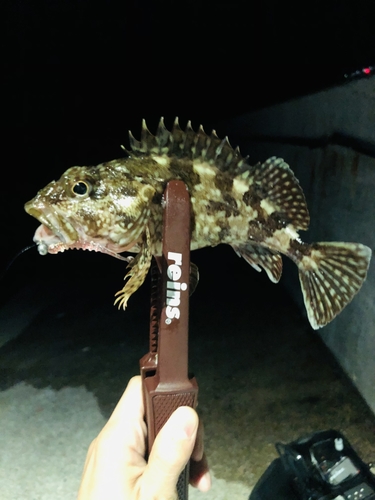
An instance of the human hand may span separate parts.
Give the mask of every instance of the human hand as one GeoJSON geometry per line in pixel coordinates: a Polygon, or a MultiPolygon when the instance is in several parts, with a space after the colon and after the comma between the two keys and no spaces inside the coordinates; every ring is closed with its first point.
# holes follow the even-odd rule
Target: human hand
{"type": "Polygon", "coordinates": [[[203,431],[198,422],[197,412],[189,407],[180,407],[174,412],[156,437],[149,458],[145,461],[147,430],[144,418],[141,377],[137,376],[132,378],[109,420],[96,439],[91,443],[87,456],[77,500],[156,500],[177,500],[176,484],[179,476],[190,458],[190,483],[202,491],[208,491],[211,483],[207,462],[203,450],[203,431]]]}

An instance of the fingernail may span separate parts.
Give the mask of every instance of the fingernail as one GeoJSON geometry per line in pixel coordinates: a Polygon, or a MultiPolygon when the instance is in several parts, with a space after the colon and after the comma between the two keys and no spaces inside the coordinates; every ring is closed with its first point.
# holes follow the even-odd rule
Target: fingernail
{"type": "Polygon", "coordinates": [[[196,430],[197,427],[195,423],[193,422],[187,422],[184,427],[184,431],[186,435],[186,436],[189,440],[193,435],[196,430]]]}

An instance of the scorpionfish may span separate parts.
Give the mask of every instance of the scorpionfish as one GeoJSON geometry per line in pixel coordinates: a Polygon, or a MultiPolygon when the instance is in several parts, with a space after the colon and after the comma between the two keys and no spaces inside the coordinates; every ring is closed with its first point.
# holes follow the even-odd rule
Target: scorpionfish
{"type": "Polygon", "coordinates": [[[152,135],[143,120],[140,142],[129,132],[130,148],[125,157],[93,166],[75,166],[67,170],[59,180],[51,182],[25,205],[26,212],[38,219],[41,223],[34,236],[40,254],[55,253],[73,248],[100,251],[128,261],[128,271],[124,287],[117,294],[116,304],[125,309],[129,298],[144,282],[153,256],[160,256],[162,247],[162,197],[168,180],[179,179],[185,183],[189,192],[192,210],[191,250],[227,243],[258,272],[263,268],[272,282],[279,282],[282,270],[281,253],[292,259],[298,267],[300,281],[307,313],[311,326],[316,329],[326,325],[350,302],[365,280],[372,252],[368,247],[358,243],[326,242],[308,244],[301,241],[297,230],[308,230],[309,216],[304,194],[296,177],[283,159],[274,157],[253,166],[240,153],[239,148],[233,149],[227,138],[219,139],[214,131],[208,136],[201,125],[196,133],[188,121],[185,131],[180,128],[177,118],[170,132],[161,118],[156,135],[152,135]],[[137,253],[134,258],[119,256],[123,252],[137,253]]]}

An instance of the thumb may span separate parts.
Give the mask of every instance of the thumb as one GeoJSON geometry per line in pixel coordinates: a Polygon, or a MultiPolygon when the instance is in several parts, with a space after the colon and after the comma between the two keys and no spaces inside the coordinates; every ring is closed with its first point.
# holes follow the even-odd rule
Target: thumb
{"type": "Polygon", "coordinates": [[[196,411],[189,407],[178,407],[174,412],[156,437],[149,457],[148,464],[142,478],[142,492],[141,499],[148,499],[152,498],[156,500],[169,499],[176,498],[176,485],[180,474],[189,460],[193,450],[197,434],[198,424],[198,417],[196,411]]]}

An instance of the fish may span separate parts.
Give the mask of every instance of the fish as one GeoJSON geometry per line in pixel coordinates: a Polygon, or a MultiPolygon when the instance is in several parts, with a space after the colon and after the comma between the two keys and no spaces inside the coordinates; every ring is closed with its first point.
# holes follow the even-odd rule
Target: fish
{"type": "Polygon", "coordinates": [[[366,277],[371,257],[371,249],[363,244],[350,242],[328,242],[306,243],[301,240],[298,231],[305,231],[309,228],[310,218],[303,190],[289,165],[281,158],[275,156],[251,166],[248,156],[243,157],[238,147],[233,148],[227,137],[220,139],[214,130],[208,136],[201,125],[194,132],[190,120],[182,131],[177,117],[170,131],[161,117],[155,136],[151,133],[143,119],[140,140],[136,140],[129,130],[130,149],[122,148],[125,152],[124,157],[92,166],[74,166],[65,171],[59,180],[50,182],[25,204],[25,211],[41,223],[33,236],[40,254],[54,254],[69,249],[94,250],[124,260],[128,263],[124,286],[116,295],[115,303],[120,308],[126,309],[130,296],[144,283],[153,256],[161,256],[162,250],[163,194],[169,180],[178,179],[184,182],[189,192],[192,212],[191,221],[191,250],[226,243],[256,271],[264,270],[273,284],[279,282],[282,272],[282,254],[297,264],[302,292],[309,322],[314,330],[323,327],[338,315],[360,289],[366,277]],[[136,255],[121,256],[125,252],[136,255]]]}

